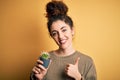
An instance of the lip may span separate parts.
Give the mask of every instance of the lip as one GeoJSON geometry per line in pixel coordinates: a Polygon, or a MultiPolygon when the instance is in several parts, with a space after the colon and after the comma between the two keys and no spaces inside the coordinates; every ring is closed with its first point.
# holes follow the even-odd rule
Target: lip
{"type": "Polygon", "coordinates": [[[66,42],[66,40],[64,39],[59,41],[61,45],[62,44],[65,44],[66,42]]]}

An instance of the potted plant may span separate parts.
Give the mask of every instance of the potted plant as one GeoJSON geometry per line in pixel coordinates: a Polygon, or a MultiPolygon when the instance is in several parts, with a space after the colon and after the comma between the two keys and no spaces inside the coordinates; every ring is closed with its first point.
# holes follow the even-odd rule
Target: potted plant
{"type": "Polygon", "coordinates": [[[50,61],[50,57],[49,53],[45,52],[42,52],[40,57],[40,61],[41,59],[43,61],[43,65],[46,69],[48,66],[50,61]]]}

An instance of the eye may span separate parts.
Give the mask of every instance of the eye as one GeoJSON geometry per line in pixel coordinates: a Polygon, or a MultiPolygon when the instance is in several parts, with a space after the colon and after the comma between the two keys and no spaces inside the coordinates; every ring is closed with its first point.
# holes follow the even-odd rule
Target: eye
{"type": "Polygon", "coordinates": [[[68,29],[63,29],[62,32],[66,32],[67,30],[68,29]]]}
{"type": "Polygon", "coordinates": [[[57,34],[57,32],[52,32],[51,34],[52,36],[56,36],[57,34]]]}

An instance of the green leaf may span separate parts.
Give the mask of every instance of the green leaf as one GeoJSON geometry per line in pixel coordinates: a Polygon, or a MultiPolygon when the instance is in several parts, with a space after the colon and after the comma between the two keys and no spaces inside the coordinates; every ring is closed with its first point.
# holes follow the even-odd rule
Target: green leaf
{"type": "Polygon", "coordinates": [[[50,57],[49,53],[46,52],[42,52],[41,55],[42,58],[46,59],[50,58],[50,57]]]}

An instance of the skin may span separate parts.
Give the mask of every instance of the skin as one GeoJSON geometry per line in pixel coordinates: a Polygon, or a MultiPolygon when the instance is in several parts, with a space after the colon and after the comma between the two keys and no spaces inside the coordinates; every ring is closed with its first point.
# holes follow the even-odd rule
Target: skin
{"type": "MultiPolygon", "coordinates": [[[[50,33],[51,36],[59,47],[58,49],[54,51],[54,54],[58,56],[67,56],[72,54],[76,51],[75,50],[72,45],[72,39],[74,34],[74,30],[73,28],[69,28],[71,27],[63,21],[59,20],[58,20],[54,22],[53,22],[51,26],[51,32],[50,30],[51,35],[50,33]]],[[[75,79],[76,80],[81,80],[81,74],[79,72],[78,67],[78,63],[80,58],[79,57],[75,60],[77,61],[73,64],[69,64],[69,62],[66,66],[65,71],[67,75],[75,79]]],[[[32,71],[34,72],[37,79],[40,80],[44,77],[47,72],[47,71],[49,67],[47,69],[42,66],[41,64],[43,64],[43,62],[39,60],[37,60],[37,64],[34,66],[32,71]]]]}

